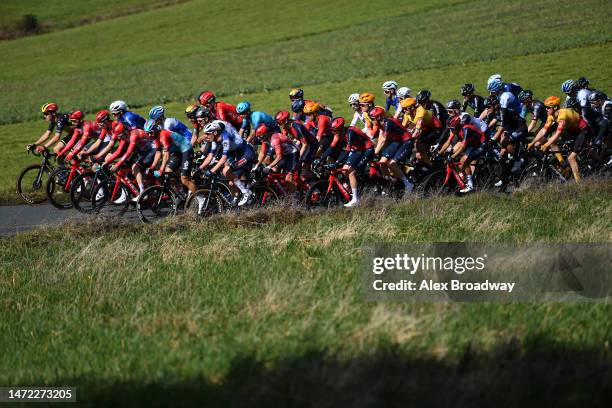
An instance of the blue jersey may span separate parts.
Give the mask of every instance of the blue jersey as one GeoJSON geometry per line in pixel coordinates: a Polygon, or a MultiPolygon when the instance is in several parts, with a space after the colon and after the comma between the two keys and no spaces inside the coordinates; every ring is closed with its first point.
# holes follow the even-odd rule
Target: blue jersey
{"type": "Polygon", "coordinates": [[[177,133],[181,135],[191,144],[192,133],[187,126],[175,118],[166,118],[164,122],[164,129],[177,133]]]}
{"type": "Polygon", "coordinates": [[[125,125],[132,129],[138,128],[139,129],[143,129],[146,121],[144,118],[137,114],[130,111],[126,111],[119,120],[121,122],[125,125]]]}
{"type": "Polygon", "coordinates": [[[188,141],[180,134],[163,129],[160,131],[159,138],[162,150],[171,152],[172,153],[183,153],[187,152],[193,149],[189,141],[188,141]]]}
{"type": "Polygon", "coordinates": [[[241,128],[248,131],[252,127],[255,131],[260,124],[264,123],[269,128],[274,130],[277,126],[276,121],[271,116],[264,112],[258,111],[254,111],[248,117],[244,118],[241,128]]]}
{"type": "Polygon", "coordinates": [[[395,109],[396,111],[399,107],[399,99],[397,95],[393,96],[386,99],[386,111],[389,111],[390,107],[392,107],[392,105],[395,109]]]}
{"type": "Polygon", "coordinates": [[[514,83],[503,83],[503,88],[504,92],[509,92],[513,94],[514,96],[518,97],[519,93],[524,89],[518,84],[513,82],[514,83]]]}

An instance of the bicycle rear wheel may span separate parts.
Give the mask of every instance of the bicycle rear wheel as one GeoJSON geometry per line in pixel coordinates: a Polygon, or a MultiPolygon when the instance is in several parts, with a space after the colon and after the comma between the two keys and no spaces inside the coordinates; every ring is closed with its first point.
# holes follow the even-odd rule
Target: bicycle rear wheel
{"type": "Polygon", "coordinates": [[[203,188],[198,190],[188,198],[185,204],[185,213],[188,214],[199,217],[208,217],[220,213],[223,209],[223,204],[218,194],[207,188],[203,188]],[[200,201],[195,197],[202,197],[202,206],[200,209],[200,201]]]}
{"type": "Polygon", "coordinates": [[[178,204],[178,199],[174,193],[165,187],[156,185],[146,188],[140,195],[136,205],[136,210],[141,221],[147,223],[156,223],[170,216],[173,216],[177,214],[178,204]]]}
{"type": "Polygon", "coordinates": [[[124,214],[130,206],[131,194],[127,187],[121,183],[116,187],[116,179],[108,179],[98,184],[93,190],[91,200],[93,212],[103,216],[120,216],[124,214]]]}
{"type": "Polygon", "coordinates": [[[96,175],[95,173],[87,171],[75,177],[75,178],[71,186],[70,193],[70,199],[74,208],[83,213],[91,213],[94,209],[92,200],[94,188],[102,182],[96,175]]]}
{"type": "Polygon", "coordinates": [[[320,180],[312,185],[306,194],[305,203],[307,209],[311,210],[329,208],[337,207],[344,202],[340,194],[337,193],[333,187],[328,193],[329,180],[320,180]]]}
{"type": "Polygon", "coordinates": [[[251,185],[251,190],[255,196],[255,201],[251,207],[259,208],[268,207],[274,204],[274,203],[278,203],[279,199],[278,195],[275,190],[270,187],[266,185],[251,185]]]}
{"type": "Polygon", "coordinates": [[[439,195],[449,193],[451,189],[449,185],[445,185],[446,171],[444,170],[438,170],[426,177],[418,187],[417,191],[425,197],[439,195]]]}
{"type": "Polygon", "coordinates": [[[46,188],[45,187],[50,172],[48,168],[38,164],[34,164],[24,168],[18,177],[16,185],[17,193],[20,198],[28,204],[32,205],[42,203],[47,200],[46,188]]]}
{"type": "Polygon", "coordinates": [[[72,208],[72,203],[70,199],[70,195],[71,185],[67,185],[71,170],[67,168],[58,168],[51,173],[46,184],[46,194],[51,204],[58,209],[68,209],[72,208]]]}

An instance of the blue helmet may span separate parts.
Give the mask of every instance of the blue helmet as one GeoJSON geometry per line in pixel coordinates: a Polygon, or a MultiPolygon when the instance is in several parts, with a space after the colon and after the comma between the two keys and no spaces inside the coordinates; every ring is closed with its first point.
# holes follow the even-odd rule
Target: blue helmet
{"type": "Polygon", "coordinates": [[[157,132],[161,130],[161,128],[156,122],[154,119],[150,119],[148,120],[147,120],[144,126],[144,131],[148,133],[155,132],[157,132]]]}
{"type": "Polygon", "coordinates": [[[495,79],[497,80],[490,81],[487,85],[487,89],[490,93],[494,93],[497,92],[502,89],[503,85],[501,79],[495,79]]]}
{"type": "Polygon", "coordinates": [[[575,83],[573,80],[569,79],[562,83],[561,87],[561,91],[566,94],[571,92],[575,85],[575,83]]]}
{"type": "Polygon", "coordinates": [[[292,102],[291,109],[294,113],[298,113],[302,112],[304,107],[305,103],[303,99],[299,99],[292,102]]]}
{"type": "Polygon", "coordinates": [[[154,106],[149,112],[149,118],[155,120],[159,119],[160,117],[164,116],[165,112],[165,110],[163,106],[154,106]]]}
{"type": "Polygon", "coordinates": [[[238,114],[242,114],[250,110],[251,109],[251,105],[250,102],[246,101],[240,102],[237,106],[236,110],[238,114]]]}

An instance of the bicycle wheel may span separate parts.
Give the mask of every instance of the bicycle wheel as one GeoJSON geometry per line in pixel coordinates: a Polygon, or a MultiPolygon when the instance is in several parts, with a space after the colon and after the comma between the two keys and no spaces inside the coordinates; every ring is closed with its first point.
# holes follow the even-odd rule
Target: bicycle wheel
{"type": "Polygon", "coordinates": [[[121,216],[126,212],[129,207],[131,198],[131,194],[127,187],[121,183],[116,187],[116,179],[109,179],[101,182],[94,188],[91,199],[92,207],[92,211],[103,216],[121,216]]]}
{"type": "Polygon", "coordinates": [[[274,204],[274,203],[278,203],[279,199],[278,195],[275,190],[270,187],[266,185],[256,185],[251,186],[251,190],[255,196],[255,200],[252,207],[259,208],[268,207],[274,204]]]}
{"type": "Polygon", "coordinates": [[[203,188],[198,190],[188,198],[185,207],[185,213],[195,216],[202,217],[208,217],[220,213],[223,209],[223,204],[221,199],[218,194],[207,188],[203,188]],[[203,197],[203,205],[201,209],[200,208],[197,196],[203,197]]]}
{"type": "Polygon", "coordinates": [[[50,172],[48,168],[38,164],[34,164],[24,168],[18,177],[16,185],[17,193],[20,198],[28,204],[40,204],[47,200],[47,196],[45,186],[50,172]]]}
{"type": "Polygon", "coordinates": [[[67,185],[71,170],[67,168],[58,168],[50,174],[46,184],[46,191],[47,197],[53,206],[59,209],[67,209],[72,208],[72,203],[70,199],[70,195],[71,185],[67,185]]]}
{"type": "Polygon", "coordinates": [[[343,200],[333,187],[328,193],[329,180],[321,180],[312,185],[306,194],[305,204],[307,209],[311,210],[336,207],[343,203],[343,200]]]}
{"type": "Polygon", "coordinates": [[[92,201],[93,192],[95,188],[101,181],[100,179],[96,177],[96,173],[88,171],[76,176],[70,188],[70,200],[74,208],[83,213],[91,213],[94,209],[92,201]]]}
{"type": "Polygon", "coordinates": [[[136,204],[136,210],[141,221],[147,223],[156,223],[170,216],[176,215],[178,206],[178,199],[174,193],[164,186],[155,185],[147,188],[141,193],[136,204]]]}
{"type": "Polygon", "coordinates": [[[449,185],[450,183],[445,185],[446,171],[444,170],[438,170],[426,177],[418,187],[418,192],[426,197],[431,196],[439,195],[448,193],[452,191],[449,185]]]}

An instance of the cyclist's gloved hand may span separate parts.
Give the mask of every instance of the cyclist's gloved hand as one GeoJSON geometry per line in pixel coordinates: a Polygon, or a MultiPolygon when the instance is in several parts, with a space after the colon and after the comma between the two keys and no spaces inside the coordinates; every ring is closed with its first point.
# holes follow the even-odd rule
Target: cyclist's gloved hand
{"type": "Polygon", "coordinates": [[[204,175],[206,178],[210,178],[214,176],[214,173],[213,173],[209,170],[208,169],[204,171],[204,175]]]}
{"type": "Polygon", "coordinates": [[[46,149],[44,146],[40,145],[41,146],[37,146],[35,150],[39,153],[43,153],[46,149]]]}
{"type": "Polygon", "coordinates": [[[321,160],[320,159],[317,159],[313,160],[313,164],[316,168],[317,167],[321,164],[321,160]]]}
{"type": "Polygon", "coordinates": [[[258,171],[261,165],[260,163],[256,163],[253,167],[251,171],[255,172],[258,171]]]}
{"type": "Polygon", "coordinates": [[[264,175],[268,175],[272,170],[270,166],[267,166],[263,168],[263,173],[264,175]]]}
{"type": "Polygon", "coordinates": [[[27,146],[26,144],[26,149],[27,151],[31,151],[37,146],[34,144],[29,144],[27,146]]]}
{"type": "Polygon", "coordinates": [[[160,178],[161,174],[158,170],[154,170],[153,173],[154,177],[158,178],[159,176],[160,178]]]}

